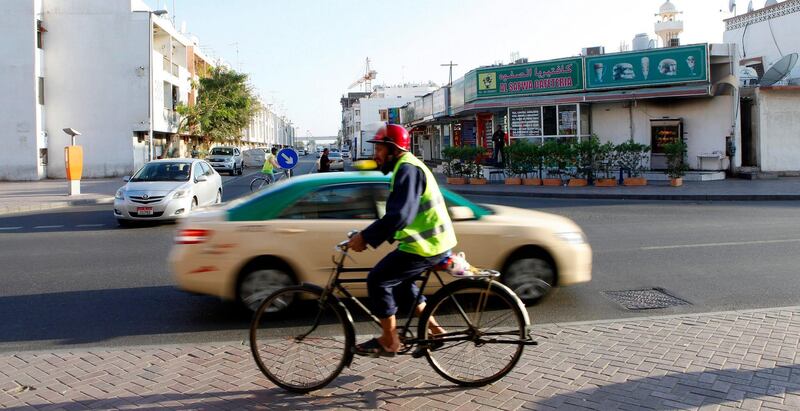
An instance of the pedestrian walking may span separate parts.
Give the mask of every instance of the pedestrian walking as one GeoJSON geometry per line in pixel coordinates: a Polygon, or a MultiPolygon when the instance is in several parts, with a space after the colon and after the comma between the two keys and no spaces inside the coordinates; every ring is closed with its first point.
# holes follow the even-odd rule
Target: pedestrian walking
{"type": "Polygon", "coordinates": [[[322,153],[321,157],[320,158],[318,171],[321,172],[329,172],[330,170],[329,148],[325,148],[322,153]]]}

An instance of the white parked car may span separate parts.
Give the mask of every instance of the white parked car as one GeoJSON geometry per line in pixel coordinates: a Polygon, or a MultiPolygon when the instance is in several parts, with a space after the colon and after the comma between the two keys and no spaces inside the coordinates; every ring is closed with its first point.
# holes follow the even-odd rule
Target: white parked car
{"type": "Polygon", "coordinates": [[[186,216],[194,209],[200,206],[222,203],[222,178],[205,160],[193,159],[166,159],[149,162],[135,173],[132,177],[124,177],[127,184],[116,192],[114,203],[114,215],[120,225],[124,226],[136,221],[175,220],[186,216]]]}

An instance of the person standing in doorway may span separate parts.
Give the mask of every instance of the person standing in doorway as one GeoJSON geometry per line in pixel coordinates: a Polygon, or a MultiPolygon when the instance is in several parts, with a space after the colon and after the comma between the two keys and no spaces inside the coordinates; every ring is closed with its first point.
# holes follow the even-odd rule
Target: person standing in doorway
{"type": "Polygon", "coordinates": [[[502,125],[497,125],[496,130],[492,136],[493,146],[493,151],[492,155],[494,164],[499,165],[502,167],[505,159],[502,151],[504,147],[505,143],[505,134],[503,130],[502,125]]]}

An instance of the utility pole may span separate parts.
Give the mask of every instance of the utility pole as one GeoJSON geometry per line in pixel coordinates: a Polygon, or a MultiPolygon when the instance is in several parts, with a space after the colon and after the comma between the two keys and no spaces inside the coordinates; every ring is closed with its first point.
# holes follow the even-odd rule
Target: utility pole
{"type": "Polygon", "coordinates": [[[451,86],[452,84],[452,73],[453,67],[459,65],[454,63],[453,64],[452,59],[449,63],[445,63],[440,65],[441,66],[449,66],[449,79],[448,86],[451,86]]]}

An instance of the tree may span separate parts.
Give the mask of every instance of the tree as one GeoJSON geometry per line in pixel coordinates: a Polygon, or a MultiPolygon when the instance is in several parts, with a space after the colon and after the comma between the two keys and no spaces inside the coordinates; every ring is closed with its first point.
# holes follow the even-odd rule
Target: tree
{"type": "Polygon", "coordinates": [[[224,66],[211,68],[208,76],[202,78],[197,82],[193,82],[192,87],[197,90],[198,96],[196,103],[192,106],[181,104],[175,109],[182,117],[179,128],[180,132],[208,136],[212,141],[220,143],[233,140],[238,143],[242,130],[249,126],[252,119],[261,106],[254,94],[252,88],[247,82],[248,78],[247,74],[237,72],[224,66]]]}

